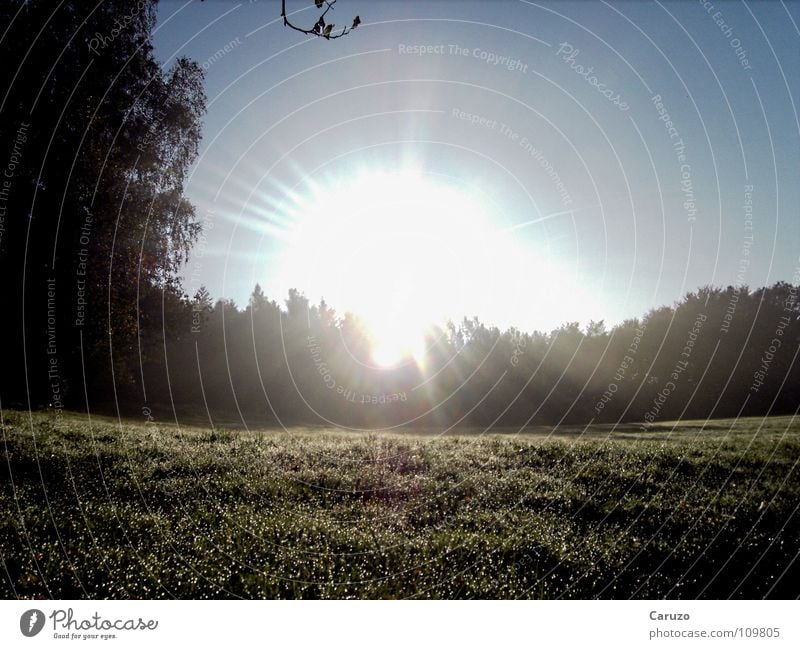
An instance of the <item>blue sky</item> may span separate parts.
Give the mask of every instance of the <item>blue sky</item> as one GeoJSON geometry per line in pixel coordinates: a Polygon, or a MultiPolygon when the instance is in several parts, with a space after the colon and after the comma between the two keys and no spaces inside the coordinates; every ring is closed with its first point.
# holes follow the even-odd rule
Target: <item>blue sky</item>
{"type": "MultiPolygon", "coordinates": [[[[187,289],[206,284],[214,296],[230,297],[242,305],[257,281],[272,299],[284,300],[289,287],[297,287],[315,301],[323,294],[339,311],[380,304],[424,309],[452,285],[454,298],[440,303],[490,323],[548,330],[567,320],[619,322],[706,284],[759,286],[796,277],[800,263],[800,125],[799,121],[800,5],[780,2],[410,2],[340,0],[330,15],[341,24],[360,14],[363,24],[349,36],[335,41],[313,40],[280,25],[278,0],[185,2],[162,1],[155,40],[159,59],[166,64],[184,54],[204,64],[209,105],[200,157],[185,190],[207,227],[204,244],[185,269],[187,289]],[[410,231],[392,241],[402,215],[380,201],[399,201],[390,191],[371,196],[374,174],[402,173],[425,182],[398,188],[400,195],[424,194],[439,210],[408,204],[431,227],[419,249],[409,243],[410,231]],[[488,224],[504,235],[490,257],[470,258],[462,238],[488,224]],[[449,208],[454,191],[466,199],[463,226],[449,208]],[[350,216],[364,207],[374,210],[368,220],[350,216]],[[370,266],[358,266],[365,248],[370,266]]],[[[298,23],[314,23],[313,2],[290,2],[298,23]]]]}

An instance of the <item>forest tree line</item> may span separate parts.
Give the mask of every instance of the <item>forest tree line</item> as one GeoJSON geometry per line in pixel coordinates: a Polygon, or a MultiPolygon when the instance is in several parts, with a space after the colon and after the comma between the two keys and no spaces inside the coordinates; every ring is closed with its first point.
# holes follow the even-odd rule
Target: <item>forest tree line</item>
{"type": "MultiPolygon", "coordinates": [[[[550,332],[522,332],[513,328],[503,331],[470,317],[428,330],[424,358],[406,360],[391,368],[377,367],[372,360],[370,334],[354,314],[339,315],[323,301],[315,306],[301,293],[293,289],[283,304],[267,298],[257,285],[244,309],[227,300],[213,301],[204,289],[182,305],[183,315],[172,315],[181,333],[163,345],[148,348],[141,380],[152,406],[169,415],[211,417],[212,421],[287,424],[333,424],[357,427],[406,425],[429,426],[469,425],[474,426],[636,421],[645,427],[676,419],[794,413],[800,403],[800,375],[796,358],[800,341],[800,306],[795,285],[783,282],[762,289],[705,287],[690,293],[673,306],[663,306],[609,328],[602,322],[568,323],[550,332]]],[[[134,382],[126,400],[145,403],[134,382]]]]}

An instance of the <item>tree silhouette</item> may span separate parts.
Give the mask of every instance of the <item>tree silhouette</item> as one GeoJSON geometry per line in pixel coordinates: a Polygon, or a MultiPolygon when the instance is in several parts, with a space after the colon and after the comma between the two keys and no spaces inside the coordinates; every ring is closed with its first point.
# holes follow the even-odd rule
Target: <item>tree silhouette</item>
{"type": "Polygon", "coordinates": [[[314,306],[299,290],[292,289],[282,307],[256,286],[245,310],[227,301],[218,301],[199,337],[172,341],[171,381],[189,413],[204,406],[198,383],[202,379],[209,408],[224,421],[241,416],[254,422],[322,423],[326,420],[349,426],[386,426],[413,420],[414,425],[506,425],[633,421],[641,422],[649,411],[653,424],[681,417],[735,416],[744,404],[744,414],[792,413],[800,404],[800,371],[793,359],[800,341],[796,286],[780,283],[761,289],[701,287],[673,305],[650,310],[643,318],[627,320],[607,330],[603,321],[590,323],[583,332],[575,321],[547,333],[493,328],[472,317],[429,331],[425,358],[390,370],[376,369],[370,360],[370,340],[363,323],[351,312],[339,318],[325,300],[314,306]],[[773,357],[756,392],[751,388],[777,331],[783,352],[773,357]],[[725,334],[719,331],[732,302],[738,308],[725,334]],[[193,377],[185,368],[196,367],[196,348],[200,353],[202,377],[193,377]],[[683,361],[677,378],[672,377],[678,362],[683,361]],[[669,383],[668,398],[658,397],[669,383]],[[694,333],[699,316],[703,325],[694,333]]]}
{"type": "Polygon", "coordinates": [[[336,39],[346,35],[359,26],[361,22],[360,16],[356,16],[350,25],[342,28],[341,31],[335,29],[335,24],[326,21],[325,18],[334,7],[338,0],[315,0],[315,5],[317,9],[323,9],[316,22],[309,28],[302,28],[290,21],[286,8],[286,0],[281,0],[281,15],[283,19],[284,25],[294,30],[307,35],[322,37],[329,40],[336,39]]]}
{"type": "Polygon", "coordinates": [[[165,72],[154,57],[151,33],[156,21],[156,0],[146,0],[134,5],[123,0],[106,0],[95,7],[75,2],[54,3],[43,0],[12,0],[0,4],[0,22],[7,27],[0,48],[4,63],[0,83],[6,94],[0,110],[0,142],[4,150],[17,144],[21,152],[7,204],[9,218],[0,257],[3,302],[16,317],[2,319],[0,334],[8,351],[0,384],[0,397],[31,406],[50,401],[55,389],[83,400],[85,376],[89,392],[106,401],[122,396],[120,392],[137,385],[149,328],[159,332],[190,308],[176,275],[199,233],[193,206],[182,196],[185,174],[197,154],[205,103],[202,69],[183,57],[165,72]],[[27,367],[30,380],[27,387],[19,382],[27,367]]]}
{"type": "Polygon", "coordinates": [[[286,7],[286,0],[281,0],[281,15],[285,26],[306,35],[321,37],[330,40],[335,40],[349,34],[352,30],[357,28],[361,23],[360,16],[356,16],[349,25],[345,25],[341,30],[335,29],[336,25],[332,23],[326,22],[325,17],[334,6],[338,0],[314,0],[315,7],[322,10],[315,23],[310,28],[304,28],[297,25],[290,20],[286,7]]]}

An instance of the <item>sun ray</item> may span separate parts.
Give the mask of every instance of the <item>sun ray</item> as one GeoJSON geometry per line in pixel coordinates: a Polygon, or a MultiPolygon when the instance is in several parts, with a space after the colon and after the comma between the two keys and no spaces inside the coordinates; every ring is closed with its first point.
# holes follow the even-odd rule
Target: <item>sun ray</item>
{"type": "Polygon", "coordinates": [[[425,331],[449,320],[458,321],[464,316],[501,314],[506,323],[521,322],[521,315],[530,311],[531,300],[536,300],[544,313],[570,313],[584,309],[590,298],[574,288],[573,275],[546,254],[545,248],[523,241],[494,204],[489,207],[481,192],[423,173],[411,166],[394,172],[361,170],[344,177],[314,180],[306,190],[293,192],[292,205],[285,208],[294,218],[289,227],[279,278],[287,287],[300,285],[311,297],[323,295],[341,311],[355,312],[366,325],[372,342],[372,361],[380,367],[393,367],[414,358],[419,363],[425,355],[425,331]]]}

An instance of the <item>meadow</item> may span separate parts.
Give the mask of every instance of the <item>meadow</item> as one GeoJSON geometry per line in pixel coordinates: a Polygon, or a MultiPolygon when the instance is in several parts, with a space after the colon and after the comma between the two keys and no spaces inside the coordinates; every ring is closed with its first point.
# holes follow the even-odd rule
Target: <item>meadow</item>
{"type": "Polygon", "coordinates": [[[796,598],[800,593],[798,505],[800,501],[800,426],[790,417],[663,423],[642,432],[637,426],[478,431],[438,436],[433,431],[351,432],[331,429],[241,430],[140,423],[73,414],[2,412],[0,479],[0,597],[13,598],[796,598]]]}

